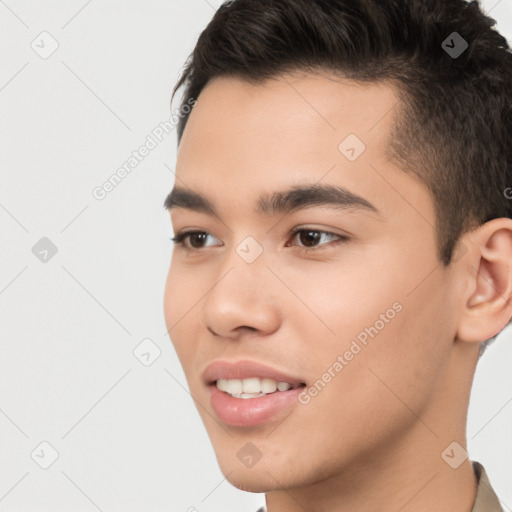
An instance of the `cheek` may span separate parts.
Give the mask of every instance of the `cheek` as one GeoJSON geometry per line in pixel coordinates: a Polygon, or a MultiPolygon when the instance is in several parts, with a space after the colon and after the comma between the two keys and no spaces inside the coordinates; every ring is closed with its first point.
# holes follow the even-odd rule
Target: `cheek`
{"type": "Polygon", "coordinates": [[[171,262],[170,268],[167,277],[164,296],[164,316],[169,336],[174,346],[181,363],[186,371],[188,367],[188,362],[195,349],[196,340],[198,336],[193,327],[199,323],[191,321],[195,311],[194,306],[199,307],[198,303],[200,298],[195,295],[197,295],[196,288],[191,281],[192,275],[179,270],[176,265],[171,262]]]}
{"type": "MultiPolygon", "coordinates": [[[[379,314],[386,311],[387,299],[380,303],[366,304],[367,318],[363,320],[359,312],[357,321],[350,317],[350,309],[338,317],[338,323],[333,324],[338,332],[338,339],[329,342],[321,338],[316,338],[314,350],[309,349],[311,369],[309,404],[301,405],[300,432],[310,432],[310,443],[305,447],[299,434],[293,441],[302,447],[304,461],[317,460],[319,451],[326,462],[331,460],[333,449],[339,460],[371,458],[374,450],[393,443],[418,421],[412,411],[421,416],[430,399],[435,382],[439,374],[435,365],[425,365],[424,350],[410,350],[413,340],[417,343],[424,342],[415,330],[417,323],[408,317],[411,312],[404,307],[380,330],[370,330],[379,314]],[[361,333],[367,334],[366,343],[362,343],[356,336],[361,333]],[[352,337],[349,332],[357,334],[352,337]]],[[[331,322],[337,318],[332,315],[331,322]]]]}
{"type": "Polygon", "coordinates": [[[355,416],[372,414],[371,410],[378,411],[385,405],[402,407],[393,392],[412,405],[420,407],[429,399],[434,383],[442,373],[443,361],[448,360],[449,341],[446,337],[446,326],[451,314],[446,307],[441,274],[436,271],[422,282],[423,277],[436,266],[426,270],[413,263],[399,260],[391,256],[370,262],[367,258],[364,267],[350,266],[350,273],[336,264],[311,267],[307,280],[298,281],[294,291],[304,302],[295,301],[287,316],[295,319],[297,330],[302,333],[302,350],[308,352],[309,375],[321,389],[314,401],[324,408],[337,404],[331,415],[335,421],[342,420],[345,413],[350,410],[355,416]]]}
{"type": "Polygon", "coordinates": [[[173,327],[178,317],[179,313],[178,311],[177,290],[180,286],[180,284],[177,280],[174,272],[172,262],[167,275],[164,296],[164,314],[169,336],[172,338],[173,332],[173,327]]]}
{"type": "Polygon", "coordinates": [[[401,289],[400,279],[395,279],[390,276],[390,267],[381,260],[372,261],[355,252],[354,255],[341,260],[329,262],[307,262],[298,267],[281,267],[283,281],[293,284],[292,288],[296,298],[288,294],[284,295],[281,304],[285,310],[284,317],[293,320],[294,325],[301,325],[299,333],[307,331],[309,336],[304,339],[315,339],[321,344],[325,343],[335,351],[343,351],[349,349],[352,340],[358,336],[363,341],[369,337],[365,330],[372,329],[375,324],[379,334],[387,329],[403,308],[401,304],[404,294],[401,289]]]}

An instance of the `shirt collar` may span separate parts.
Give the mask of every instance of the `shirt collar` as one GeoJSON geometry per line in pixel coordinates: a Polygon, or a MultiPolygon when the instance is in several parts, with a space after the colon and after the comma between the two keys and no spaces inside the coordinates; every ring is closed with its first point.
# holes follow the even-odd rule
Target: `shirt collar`
{"type": "Polygon", "coordinates": [[[475,498],[475,500],[471,512],[503,512],[498,498],[490,483],[484,467],[478,461],[472,461],[473,468],[478,482],[477,492],[475,498]]]}

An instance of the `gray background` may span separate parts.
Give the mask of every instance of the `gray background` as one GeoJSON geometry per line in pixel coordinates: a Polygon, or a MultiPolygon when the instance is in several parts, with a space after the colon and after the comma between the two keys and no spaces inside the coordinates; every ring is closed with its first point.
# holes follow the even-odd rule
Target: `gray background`
{"type": "MultiPolygon", "coordinates": [[[[0,0],[0,42],[2,50],[0,85],[0,124],[1,154],[0,222],[3,237],[0,282],[1,329],[0,366],[0,512],[189,511],[253,511],[264,501],[263,495],[244,493],[230,486],[218,469],[214,453],[186,387],[185,378],[166,333],[162,305],[164,286],[171,254],[171,224],[161,205],[172,184],[176,154],[173,130],[101,201],[91,193],[105,182],[170,114],[170,91],[199,34],[221,2],[209,0],[138,1],[46,1],[0,0]],[[52,449],[42,442],[49,443],[59,456],[49,468],[40,467],[52,462],[52,449]],[[38,242],[46,236],[58,250],[54,256],[47,241],[38,242]],[[57,43],[58,47],[51,56],[45,54],[57,43]]],[[[468,419],[469,456],[484,463],[506,511],[512,508],[512,433],[512,333],[508,327],[484,356],[478,367],[468,419]]],[[[512,0],[483,2],[509,40],[512,33],[512,0]]]]}

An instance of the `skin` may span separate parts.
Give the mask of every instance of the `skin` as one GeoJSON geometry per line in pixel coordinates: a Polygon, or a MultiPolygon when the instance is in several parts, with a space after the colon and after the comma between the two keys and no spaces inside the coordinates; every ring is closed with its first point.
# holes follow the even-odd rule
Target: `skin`
{"type": "Polygon", "coordinates": [[[315,511],[471,511],[477,486],[469,458],[453,470],[440,455],[454,441],[466,448],[465,426],[470,390],[481,340],[491,337],[504,327],[512,314],[512,220],[495,219],[464,235],[457,262],[444,268],[436,256],[434,204],[426,186],[391,163],[385,154],[400,96],[389,83],[361,84],[319,73],[293,73],[252,86],[234,78],[216,78],[205,87],[192,111],[179,148],[175,183],[206,195],[218,210],[220,218],[178,207],[169,210],[175,234],[186,228],[210,233],[202,248],[175,246],[167,281],[164,304],[167,327],[224,475],[235,486],[246,491],[265,492],[268,512],[315,511]],[[295,404],[289,413],[257,427],[231,427],[219,422],[200,374],[214,359],[253,359],[299,377],[310,386],[322,376],[365,327],[371,326],[397,301],[403,308],[307,405],[295,404]],[[319,183],[343,186],[373,203],[380,213],[316,206],[283,216],[256,215],[256,201],[260,194],[299,184],[319,183]],[[340,244],[326,234],[316,244],[319,250],[307,254],[305,237],[289,235],[297,225],[350,237],[340,244]],[[367,149],[352,163],[337,148],[348,133],[357,134],[367,149]],[[249,235],[259,242],[264,252],[248,265],[234,250],[249,235]],[[242,464],[235,454],[250,440],[263,455],[251,469],[242,464]]]}

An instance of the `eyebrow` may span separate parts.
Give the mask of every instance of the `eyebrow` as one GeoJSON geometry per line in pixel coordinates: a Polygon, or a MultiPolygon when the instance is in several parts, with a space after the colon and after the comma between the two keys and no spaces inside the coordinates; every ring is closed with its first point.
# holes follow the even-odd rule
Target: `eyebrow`
{"type": "MultiPolygon", "coordinates": [[[[364,198],[355,194],[344,187],[329,185],[309,184],[307,185],[298,185],[282,191],[268,192],[261,195],[257,201],[256,213],[262,215],[287,214],[310,207],[319,206],[324,206],[343,209],[371,211],[380,215],[379,211],[374,205],[364,198]]],[[[165,199],[164,208],[169,211],[176,208],[182,208],[219,217],[218,211],[209,199],[197,192],[179,187],[174,187],[165,199]]]]}

